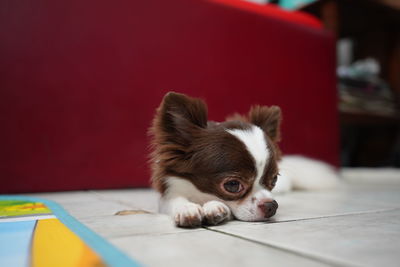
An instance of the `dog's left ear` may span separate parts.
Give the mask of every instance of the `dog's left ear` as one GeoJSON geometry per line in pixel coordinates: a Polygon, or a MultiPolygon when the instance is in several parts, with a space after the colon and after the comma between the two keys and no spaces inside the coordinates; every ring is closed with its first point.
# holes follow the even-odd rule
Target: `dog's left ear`
{"type": "Polygon", "coordinates": [[[250,110],[248,114],[248,120],[253,124],[258,126],[270,137],[272,141],[276,142],[280,141],[280,133],[281,113],[281,109],[277,106],[260,106],[256,105],[258,106],[253,106],[250,110]]]}
{"type": "Polygon", "coordinates": [[[153,121],[153,125],[150,129],[150,134],[154,135],[155,139],[162,143],[166,143],[178,145],[182,148],[187,148],[193,140],[203,129],[207,127],[207,106],[201,99],[189,97],[183,94],[172,92],[170,92],[165,95],[153,121]]]}

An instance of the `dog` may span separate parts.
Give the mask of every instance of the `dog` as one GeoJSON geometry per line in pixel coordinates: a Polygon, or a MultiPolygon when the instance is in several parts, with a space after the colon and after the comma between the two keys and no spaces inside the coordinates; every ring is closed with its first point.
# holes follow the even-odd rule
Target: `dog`
{"type": "Polygon", "coordinates": [[[235,114],[223,122],[208,121],[206,104],[200,99],[169,91],[164,97],[156,113],[150,129],[152,151],[150,157],[153,187],[161,193],[160,204],[160,212],[170,215],[178,227],[198,227],[204,225],[216,225],[234,219],[245,221],[266,221],[276,214],[278,205],[271,192],[287,192],[293,189],[321,189],[334,187],[337,182],[337,175],[334,169],[325,163],[298,156],[290,156],[282,157],[278,144],[280,137],[281,109],[276,106],[252,106],[246,116],[235,114]]]}

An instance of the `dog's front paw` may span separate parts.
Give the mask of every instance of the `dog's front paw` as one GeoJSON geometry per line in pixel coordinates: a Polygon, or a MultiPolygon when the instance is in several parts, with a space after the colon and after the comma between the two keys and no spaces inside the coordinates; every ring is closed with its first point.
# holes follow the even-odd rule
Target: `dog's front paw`
{"type": "Polygon", "coordinates": [[[209,201],[203,205],[203,208],[205,223],[209,225],[216,225],[221,223],[231,218],[231,212],[228,206],[223,203],[219,201],[209,201]]]}
{"type": "Polygon", "coordinates": [[[185,204],[180,206],[174,209],[173,215],[174,219],[176,225],[180,227],[186,227],[190,228],[197,227],[201,226],[203,217],[203,210],[201,206],[197,204],[193,203],[187,203],[185,204]]]}

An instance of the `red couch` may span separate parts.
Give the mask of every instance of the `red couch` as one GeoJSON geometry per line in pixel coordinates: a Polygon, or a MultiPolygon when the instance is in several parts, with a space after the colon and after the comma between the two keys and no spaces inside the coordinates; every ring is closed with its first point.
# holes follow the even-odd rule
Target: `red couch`
{"type": "Polygon", "coordinates": [[[282,107],[284,116],[282,150],[287,153],[299,153],[321,159],[336,165],[338,161],[338,137],[334,61],[334,41],[331,35],[324,31],[317,20],[305,14],[286,12],[272,6],[262,6],[234,0],[205,1],[199,0],[150,0],[142,1],[128,0],[112,1],[84,0],[56,1],[52,0],[22,1],[5,0],[0,2],[0,71],[0,116],[2,128],[0,132],[0,193],[28,192],[104,188],[143,187],[149,184],[149,170],[147,165],[148,141],[146,132],[156,108],[165,92],[173,90],[205,98],[209,106],[210,119],[221,120],[231,112],[247,112],[251,104],[276,104],[282,107]]]}

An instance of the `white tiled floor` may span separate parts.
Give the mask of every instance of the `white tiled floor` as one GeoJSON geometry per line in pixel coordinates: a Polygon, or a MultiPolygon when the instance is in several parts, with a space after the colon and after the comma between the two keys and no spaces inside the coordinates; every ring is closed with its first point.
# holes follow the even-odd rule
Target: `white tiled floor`
{"type": "Polygon", "coordinates": [[[269,223],[252,223],[235,221],[219,226],[188,230],[175,227],[168,216],[157,214],[158,195],[150,190],[114,190],[34,194],[34,196],[49,199],[57,202],[83,223],[144,265],[149,266],[277,266],[400,266],[400,171],[354,170],[345,170],[343,174],[345,182],[338,190],[323,192],[295,192],[278,196],[277,200],[280,206],[274,220],[269,223]],[[128,215],[114,215],[121,210],[134,210],[151,212],[128,215]]]}

